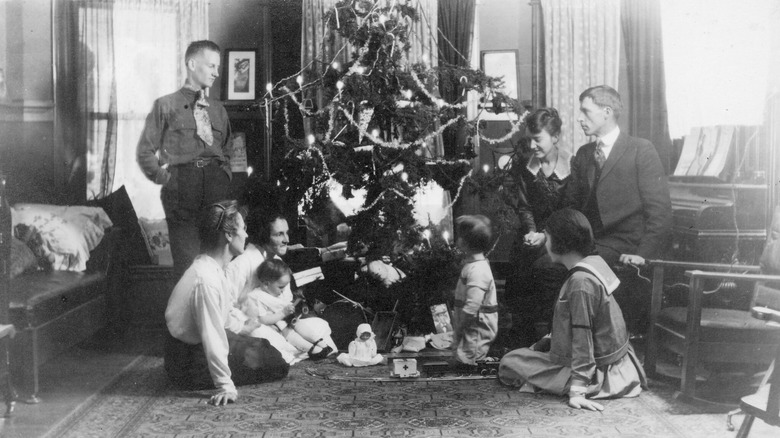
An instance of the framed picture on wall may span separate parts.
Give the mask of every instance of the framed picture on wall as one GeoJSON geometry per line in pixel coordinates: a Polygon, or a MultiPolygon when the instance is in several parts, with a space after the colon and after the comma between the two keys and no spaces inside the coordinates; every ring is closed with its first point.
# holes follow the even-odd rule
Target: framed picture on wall
{"type": "Polygon", "coordinates": [[[223,64],[223,99],[230,101],[240,101],[255,100],[256,94],[257,51],[252,49],[226,49],[223,64]]]}
{"type": "MultiPolygon", "coordinates": [[[[501,92],[514,99],[518,99],[519,79],[518,50],[490,50],[481,52],[481,69],[486,75],[503,79],[504,84],[503,88],[495,90],[501,92]]],[[[491,120],[513,120],[518,116],[511,111],[498,114],[489,111],[482,119],[491,120]]]]}

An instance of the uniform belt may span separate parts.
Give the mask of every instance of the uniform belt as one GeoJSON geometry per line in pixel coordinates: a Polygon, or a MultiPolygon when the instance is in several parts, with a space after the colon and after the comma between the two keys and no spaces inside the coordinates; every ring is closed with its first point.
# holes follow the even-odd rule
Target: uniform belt
{"type": "MultiPolygon", "coordinates": [[[[496,305],[490,306],[486,306],[482,305],[484,306],[480,306],[479,313],[497,313],[498,311],[498,306],[496,305]]],[[[465,304],[465,302],[461,300],[455,300],[454,307],[457,308],[463,308],[465,304]]]]}
{"type": "Polygon", "coordinates": [[[198,168],[202,168],[213,164],[218,165],[222,162],[216,157],[212,157],[210,158],[198,158],[188,162],[178,164],[175,166],[183,166],[188,167],[190,166],[198,168]]]}

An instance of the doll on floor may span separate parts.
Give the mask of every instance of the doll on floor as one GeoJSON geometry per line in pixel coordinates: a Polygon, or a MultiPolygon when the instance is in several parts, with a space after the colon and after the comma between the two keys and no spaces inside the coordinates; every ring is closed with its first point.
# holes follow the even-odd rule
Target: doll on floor
{"type": "Polygon", "coordinates": [[[375,336],[369,324],[363,323],[358,326],[356,333],[356,339],[349,344],[348,350],[348,354],[344,353],[340,354],[337,358],[338,362],[347,366],[361,367],[374,365],[384,362],[384,357],[377,353],[377,348],[375,340],[375,336]]]}
{"type": "Polygon", "coordinates": [[[283,353],[287,352],[291,353],[296,357],[300,357],[300,353],[307,354],[309,358],[320,359],[339,352],[330,335],[331,330],[327,322],[318,317],[310,317],[294,320],[289,324],[285,318],[294,313],[295,303],[288,300],[283,292],[290,282],[292,273],[286,263],[278,259],[269,259],[260,264],[257,270],[258,287],[249,292],[241,301],[241,309],[249,319],[256,319],[265,325],[252,332],[252,335],[268,339],[271,344],[283,353]],[[268,331],[279,333],[285,341],[284,345],[279,345],[279,340],[268,331]]]}

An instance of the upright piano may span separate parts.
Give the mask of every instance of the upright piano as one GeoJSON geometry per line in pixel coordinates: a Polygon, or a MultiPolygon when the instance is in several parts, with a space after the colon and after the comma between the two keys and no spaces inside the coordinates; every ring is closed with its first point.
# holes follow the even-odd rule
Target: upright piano
{"type": "Polygon", "coordinates": [[[673,213],[673,231],[672,242],[673,258],[677,260],[720,263],[757,264],[766,240],[767,188],[766,184],[747,184],[690,182],[672,177],[670,184],[670,191],[673,213]]]}
{"type": "Polygon", "coordinates": [[[766,178],[768,165],[767,148],[762,145],[763,137],[759,126],[718,125],[692,128],[689,135],[685,137],[673,173],[670,177],[670,191],[673,213],[673,257],[678,260],[720,263],[757,264],[767,237],[766,233],[769,209],[767,205],[768,188],[766,178]]]}

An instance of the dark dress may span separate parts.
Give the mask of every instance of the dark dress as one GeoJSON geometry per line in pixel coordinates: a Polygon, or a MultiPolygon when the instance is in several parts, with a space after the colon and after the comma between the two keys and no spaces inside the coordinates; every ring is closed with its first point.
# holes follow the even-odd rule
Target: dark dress
{"type": "Polygon", "coordinates": [[[550,214],[560,208],[564,188],[569,180],[569,170],[570,154],[560,149],[556,169],[547,177],[541,169],[539,160],[532,156],[522,156],[514,163],[512,175],[515,187],[508,191],[508,201],[514,208],[520,222],[510,256],[512,271],[506,281],[505,301],[512,315],[512,332],[513,344],[519,347],[530,345],[548,330],[552,317],[555,300],[566,276],[566,269],[562,265],[553,263],[543,245],[536,248],[523,245],[524,237],[529,231],[542,232],[546,220],[550,214]]]}

